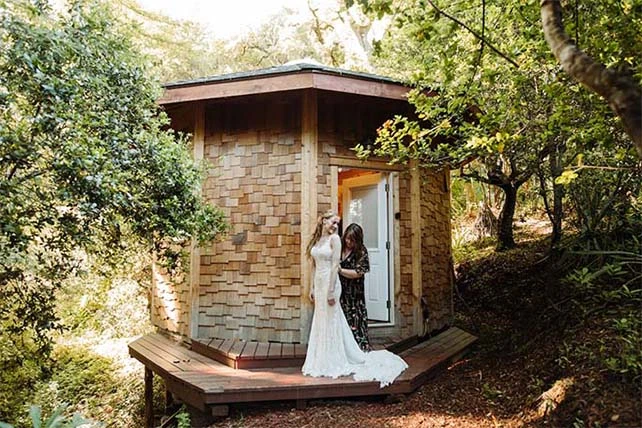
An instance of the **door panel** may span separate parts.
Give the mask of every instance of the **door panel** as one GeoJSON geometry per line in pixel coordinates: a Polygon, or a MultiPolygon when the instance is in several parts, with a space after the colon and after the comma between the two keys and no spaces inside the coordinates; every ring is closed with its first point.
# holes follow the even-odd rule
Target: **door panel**
{"type": "Polygon", "coordinates": [[[344,228],[351,223],[358,223],[364,230],[364,244],[368,251],[370,263],[370,272],[365,275],[365,287],[366,303],[369,319],[377,321],[386,322],[390,320],[388,304],[390,287],[389,282],[388,255],[388,216],[386,186],[387,180],[387,175],[377,173],[344,180],[343,203],[344,228]]]}

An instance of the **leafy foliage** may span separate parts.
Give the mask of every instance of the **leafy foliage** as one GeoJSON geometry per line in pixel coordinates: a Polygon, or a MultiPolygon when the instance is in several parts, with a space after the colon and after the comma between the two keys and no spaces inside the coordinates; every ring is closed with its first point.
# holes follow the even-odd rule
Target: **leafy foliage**
{"type": "MultiPolygon", "coordinates": [[[[642,376],[642,321],[639,316],[639,309],[642,304],[642,289],[640,281],[642,277],[639,270],[642,259],[639,252],[593,252],[593,257],[606,258],[590,268],[584,267],[569,274],[566,280],[573,288],[576,296],[572,302],[580,309],[582,323],[595,324],[600,334],[597,340],[597,349],[574,341],[566,343],[559,361],[562,366],[566,366],[573,360],[587,360],[600,367],[614,377],[639,387],[642,376]],[[599,325],[594,320],[602,321],[599,325]]],[[[639,243],[636,248],[640,250],[639,243]]]]}
{"type": "MultiPolygon", "coordinates": [[[[66,279],[79,274],[86,256],[91,255],[107,266],[117,266],[128,248],[167,255],[194,237],[201,242],[212,239],[225,230],[222,212],[202,200],[200,195],[201,167],[194,165],[185,140],[166,130],[167,120],[154,103],[160,91],[157,83],[148,77],[147,67],[130,42],[111,25],[115,20],[106,8],[95,2],[72,1],[67,11],[58,14],[44,2],[0,1],[0,143],[0,356],[4,369],[0,375],[0,400],[1,404],[15,403],[11,386],[21,379],[27,388],[47,370],[42,360],[51,350],[51,331],[62,328],[55,314],[55,295],[66,279]]],[[[3,405],[0,414],[11,411],[11,407],[3,405]]]]}
{"type": "MultiPolygon", "coordinates": [[[[25,428],[31,425],[29,418],[25,416],[27,408],[24,403],[40,403],[44,414],[50,414],[58,408],[64,407],[64,415],[70,417],[75,413],[81,414],[108,427],[131,427],[142,426],[144,422],[144,403],[142,367],[128,356],[126,349],[127,340],[104,339],[104,337],[99,340],[89,341],[85,339],[63,344],[57,343],[54,348],[52,374],[48,379],[37,382],[33,389],[33,395],[25,399],[13,416],[3,417],[17,427],[25,428]]],[[[161,412],[164,404],[164,385],[161,378],[155,376],[153,390],[154,412],[161,412]]]]}
{"type": "MultiPolygon", "coordinates": [[[[83,426],[99,426],[101,425],[92,424],[92,421],[85,419],[79,414],[75,414],[70,418],[66,417],[63,413],[66,409],[67,405],[61,405],[53,411],[51,415],[46,420],[42,420],[42,412],[40,406],[31,406],[29,413],[33,428],[75,428],[83,426]]],[[[13,425],[0,422],[0,428],[13,428],[13,425]]]]}
{"type": "MultiPolygon", "coordinates": [[[[356,2],[372,14],[394,13],[396,22],[378,46],[377,64],[383,71],[415,83],[418,89],[410,99],[417,111],[415,118],[396,117],[383,125],[374,147],[356,147],[361,157],[373,154],[387,156],[395,163],[416,159],[423,165],[460,169],[461,175],[499,187],[505,192],[505,203],[500,216],[499,233],[500,247],[512,247],[512,224],[516,194],[522,185],[535,174],[539,177],[546,206],[557,233],[561,233],[563,183],[569,183],[577,172],[569,169],[585,154],[595,164],[601,164],[614,150],[629,160],[635,156],[630,143],[603,102],[570,80],[555,62],[542,36],[537,2],[523,1],[446,2],[434,0],[363,0],[356,2]]],[[[642,66],[638,58],[631,55],[633,47],[642,48],[641,36],[630,33],[639,1],[626,2],[610,1],[588,5],[568,4],[570,29],[590,52],[596,52],[598,60],[630,70],[639,79],[642,66]],[[614,36],[607,43],[603,36],[604,30],[614,36]]]]}

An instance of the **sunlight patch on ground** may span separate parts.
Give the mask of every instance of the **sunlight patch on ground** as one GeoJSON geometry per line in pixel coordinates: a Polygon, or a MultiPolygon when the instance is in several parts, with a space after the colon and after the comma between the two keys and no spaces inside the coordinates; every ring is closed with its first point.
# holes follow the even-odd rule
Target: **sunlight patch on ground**
{"type": "Polygon", "coordinates": [[[121,374],[126,375],[140,371],[142,365],[135,359],[129,356],[127,345],[139,336],[134,336],[136,337],[112,339],[107,340],[91,345],[91,349],[98,354],[112,360],[119,365],[121,374]]]}
{"type": "Polygon", "coordinates": [[[70,338],[61,338],[57,340],[57,344],[63,346],[82,347],[86,347],[96,354],[111,360],[119,367],[119,374],[125,376],[130,374],[139,372],[143,365],[135,359],[129,356],[128,345],[140,336],[135,336],[123,338],[111,338],[107,339],[96,336],[85,335],[84,337],[70,338]]]}
{"type": "Polygon", "coordinates": [[[496,418],[491,412],[487,415],[483,416],[474,415],[470,413],[466,414],[445,414],[438,411],[436,412],[419,412],[411,413],[403,417],[399,417],[392,420],[385,418],[380,418],[374,426],[386,426],[402,428],[427,427],[439,427],[458,428],[463,426],[468,427],[497,427],[506,426],[506,422],[496,418]],[[382,425],[378,425],[379,421],[382,425]]]}
{"type": "Polygon", "coordinates": [[[564,400],[566,397],[567,392],[575,383],[575,379],[572,377],[567,377],[556,381],[550,389],[541,394],[538,399],[539,403],[537,409],[538,417],[544,417],[555,410],[564,400]]]}

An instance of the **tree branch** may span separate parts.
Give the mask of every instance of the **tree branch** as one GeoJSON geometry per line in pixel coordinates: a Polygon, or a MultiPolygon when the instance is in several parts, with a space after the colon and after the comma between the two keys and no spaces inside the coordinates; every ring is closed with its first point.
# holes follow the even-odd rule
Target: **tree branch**
{"type": "Polygon", "coordinates": [[[470,178],[486,184],[492,185],[500,187],[507,185],[507,183],[498,177],[500,176],[490,175],[486,176],[482,176],[478,171],[472,170],[468,173],[464,171],[464,167],[462,166],[459,172],[461,177],[470,178]]]}
{"type": "Polygon", "coordinates": [[[440,9],[434,4],[432,0],[428,0],[428,3],[438,12],[454,22],[468,31],[474,36],[478,39],[484,43],[492,50],[511,64],[517,68],[519,68],[519,65],[505,54],[500,51],[493,45],[487,40],[465,24],[453,16],[446,13],[440,9]]]}
{"type": "Polygon", "coordinates": [[[542,24],[545,37],[553,53],[564,69],[572,78],[604,98],[615,113],[621,120],[625,131],[631,138],[638,152],[638,156],[642,159],[642,88],[630,75],[605,66],[599,63],[578,48],[565,32],[562,19],[562,8],[559,0],[542,0],[540,5],[542,24]]]}
{"type": "Polygon", "coordinates": [[[482,21],[480,46],[476,60],[474,66],[474,68],[467,86],[466,93],[467,93],[472,84],[475,80],[475,77],[480,66],[482,61],[484,48],[485,44],[485,38],[484,40],[485,35],[486,21],[486,0],[482,0],[482,21]]]}

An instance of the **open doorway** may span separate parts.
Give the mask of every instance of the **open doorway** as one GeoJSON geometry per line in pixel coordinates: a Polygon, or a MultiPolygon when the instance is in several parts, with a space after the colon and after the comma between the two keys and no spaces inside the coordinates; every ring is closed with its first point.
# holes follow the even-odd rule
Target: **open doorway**
{"type": "Polygon", "coordinates": [[[387,172],[355,168],[341,168],[338,172],[338,211],[342,218],[342,226],[344,230],[350,223],[358,223],[364,230],[364,243],[368,251],[370,263],[370,272],[365,275],[365,293],[369,324],[370,326],[393,324],[393,278],[392,230],[391,223],[392,215],[391,174],[387,172]]]}

